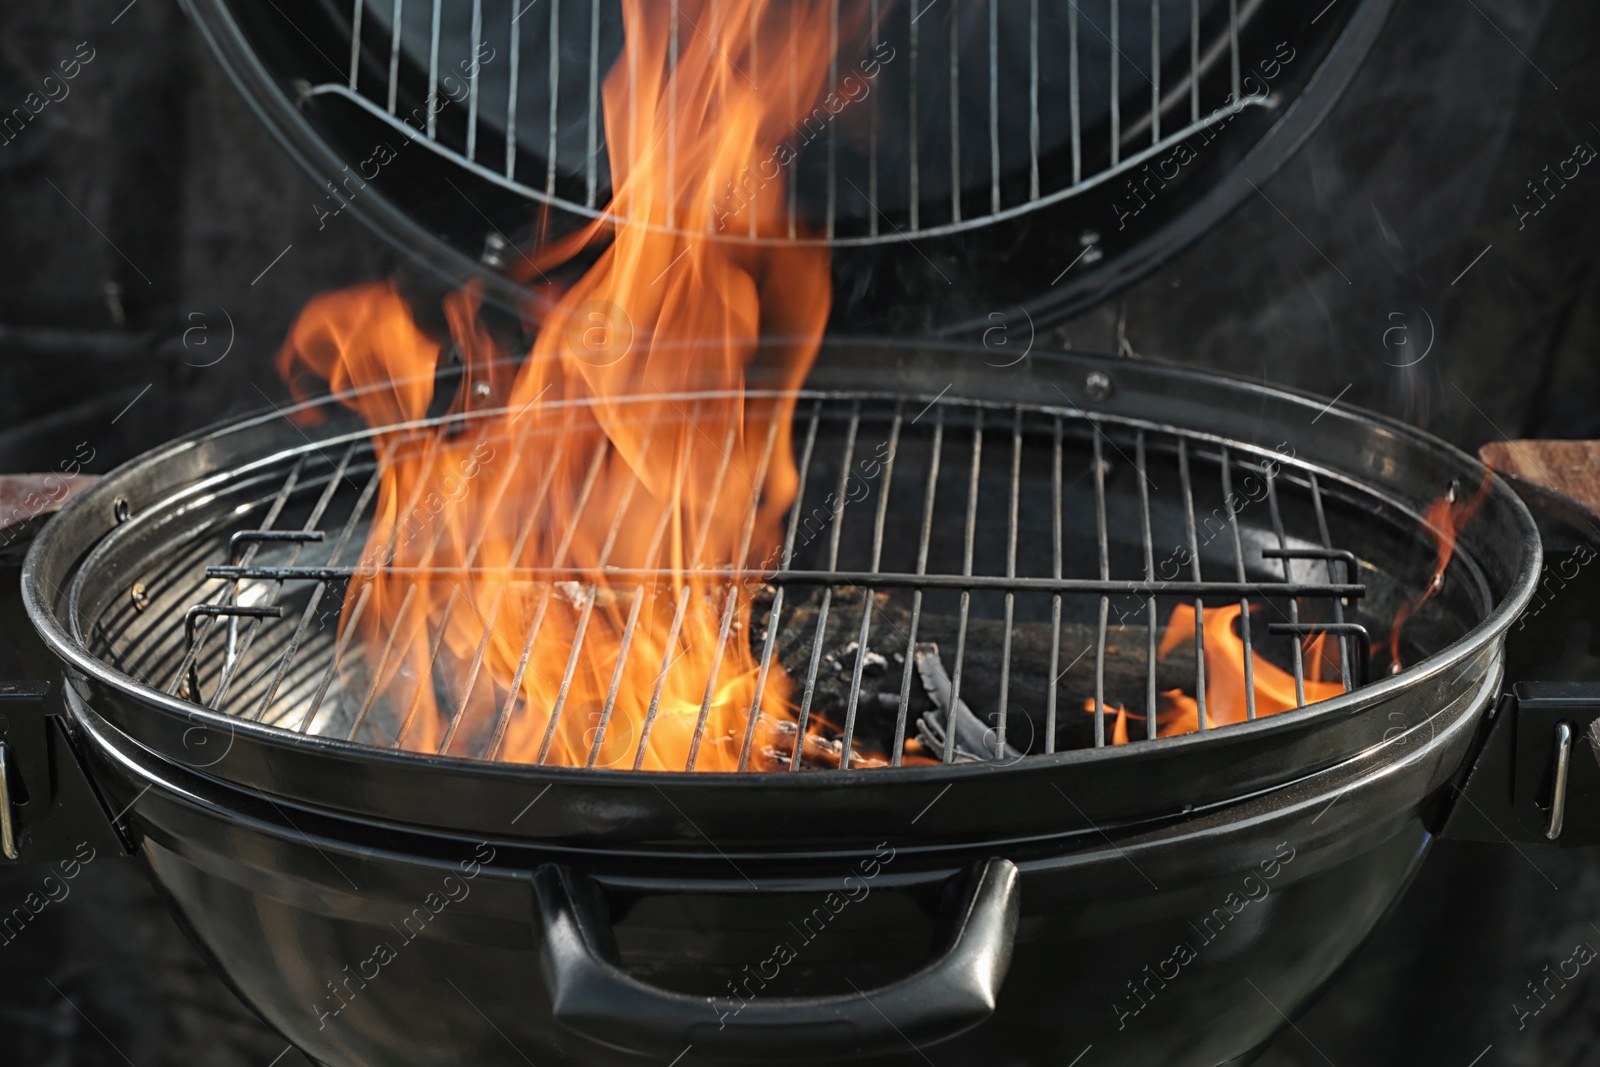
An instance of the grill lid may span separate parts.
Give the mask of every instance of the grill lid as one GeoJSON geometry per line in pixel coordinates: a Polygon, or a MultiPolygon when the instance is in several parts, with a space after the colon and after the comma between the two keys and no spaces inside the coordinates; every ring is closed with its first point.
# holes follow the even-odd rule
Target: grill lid
{"type": "MultiPolygon", "coordinates": [[[[1344,88],[1381,28],[1392,0],[1362,0],[1317,11],[1310,5],[1212,0],[998,0],[992,3],[861,0],[873,26],[863,41],[844,44],[829,70],[837,107],[821,104],[795,127],[785,242],[824,242],[834,247],[835,331],[879,334],[979,332],[992,312],[1024,308],[1038,326],[1096,303],[1199,237],[1268,177],[1314,128],[1344,88]]],[[[628,132],[608,129],[600,108],[602,82],[624,52],[617,0],[550,0],[534,9],[513,0],[476,0],[471,5],[405,0],[288,0],[270,6],[223,0],[183,0],[211,47],[266,124],[327,191],[312,206],[319,216],[350,208],[401,249],[455,283],[482,276],[491,296],[511,306],[527,296],[508,275],[531,245],[534,223],[560,234],[606,212],[611,188],[606,142],[628,132]]],[[[717,0],[674,6],[679,37],[716,32],[717,0]]],[[[790,91],[786,56],[755,57],[748,75],[773,94],[790,91]]],[[[753,174],[739,198],[760,197],[775,174],[753,174]]],[[[724,238],[751,241],[734,220],[724,238]]]]}
{"type": "MultiPolygon", "coordinates": [[[[276,413],[180,442],[114,474],[73,504],[33,548],[24,579],[30,610],[53,647],[82,674],[81,696],[144,745],[206,775],[323,806],[422,825],[519,833],[512,818],[543,785],[563,787],[539,833],[579,841],[698,839],[697,825],[719,842],[767,838],[762,812],[797,843],[871,835],[958,784],[965,798],[926,831],[942,839],[1063,834],[1062,794],[1095,826],[1164,817],[1290,782],[1383,741],[1396,713],[1414,726],[1457,700],[1484,700],[1500,674],[1498,636],[1527,595],[1538,557],[1530,518],[1498,483],[1462,537],[1442,590],[1406,627],[1408,670],[1301,709],[1148,742],[1140,740],[1165,659],[1147,650],[1179,604],[1257,604],[1262,615],[1329,629],[1341,622],[1382,625],[1431,575],[1432,543],[1421,534],[1421,511],[1444,483],[1482,478],[1475,463],[1423,434],[1267,389],[1154,367],[1067,357],[1043,360],[1000,382],[962,350],[826,350],[797,427],[807,485],[787,526],[786,559],[756,613],[778,615],[779,626],[740,636],[766,659],[781,655],[802,687],[801,714],[827,719],[861,753],[922,731],[937,766],[689,776],[625,770],[638,739],[593,727],[582,768],[484,763],[502,706],[453,724],[442,753],[392,750],[410,714],[414,678],[396,681],[398,699],[347,682],[335,665],[345,650],[316,621],[341,590],[370,498],[370,435],[334,410],[311,442],[276,413]],[[851,488],[853,449],[893,438],[894,469],[878,471],[865,498],[851,488]],[[940,701],[967,705],[982,724],[973,742],[928,727],[940,701]],[[1092,374],[1115,384],[1091,412],[1072,400],[1092,374]],[[843,504],[803,543],[804,518],[832,494],[843,504]],[[1223,436],[1242,409],[1261,412],[1251,440],[1223,436]],[[892,390],[936,378],[952,383],[940,396],[892,390]],[[1359,546],[1357,582],[1344,578],[1342,544],[1359,546]],[[669,780],[681,810],[663,806],[654,785],[669,780]],[[1120,718],[1133,743],[1115,745],[1120,718]],[[1018,402],[1055,394],[1061,404],[1018,402]]],[[[1256,621],[1237,630],[1300,691],[1313,683],[1293,641],[1256,621]]],[[[540,595],[572,597],[567,616],[582,615],[591,575],[528,574],[540,595]]],[[[1339,691],[1361,680],[1352,655],[1331,677],[1339,691]]],[[[613,585],[653,585],[655,574],[612,575],[613,585]]],[[[700,742],[748,749],[748,734],[700,742]]],[[[471,582],[457,573],[417,579],[471,582]]]]}

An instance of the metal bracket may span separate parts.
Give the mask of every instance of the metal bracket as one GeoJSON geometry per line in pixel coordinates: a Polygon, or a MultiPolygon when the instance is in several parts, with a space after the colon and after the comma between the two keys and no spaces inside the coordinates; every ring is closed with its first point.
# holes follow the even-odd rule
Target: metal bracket
{"type": "Polygon", "coordinates": [[[1355,652],[1355,688],[1366,686],[1370,680],[1370,636],[1365,626],[1355,623],[1269,623],[1268,635],[1285,635],[1303,637],[1324,634],[1334,637],[1340,642],[1341,656],[1347,656],[1352,645],[1355,652]]]}
{"type": "Polygon", "coordinates": [[[49,862],[74,858],[85,842],[101,854],[128,855],[133,852],[115,827],[112,815],[89,776],[72,741],[60,695],[47,683],[0,683],[0,852],[6,862],[49,862]]]}
{"type": "Polygon", "coordinates": [[[1590,740],[1590,725],[1600,719],[1600,685],[1592,682],[1520,683],[1501,699],[1491,715],[1481,747],[1455,797],[1440,834],[1442,839],[1571,845],[1600,844],[1600,755],[1590,740]]]}

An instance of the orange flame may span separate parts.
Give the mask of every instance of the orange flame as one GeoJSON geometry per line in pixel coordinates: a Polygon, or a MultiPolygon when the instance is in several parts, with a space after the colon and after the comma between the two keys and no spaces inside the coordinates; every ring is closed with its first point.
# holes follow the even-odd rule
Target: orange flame
{"type": "MultiPolygon", "coordinates": [[[[1234,604],[1204,609],[1201,624],[1204,643],[1206,726],[1210,727],[1246,721],[1248,714],[1245,646],[1236,624],[1241,614],[1241,605],[1234,604]]],[[[1249,661],[1257,718],[1297,708],[1294,676],[1261,656],[1252,646],[1249,661]]],[[[1160,693],[1162,708],[1158,715],[1158,736],[1169,736],[1199,729],[1198,700],[1178,689],[1160,693]]],[[[1304,646],[1305,702],[1310,703],[1342,694],[1342,681],[1321,681],[1325,661],[1325,635],[1319,634],[1304,646]]],[[[1192,605],[1178,604],[1170,618],[1157,653],[1163,656],[1184,642],[1195,639],[1196,615],[1192,605]]]]}
{"type": "MultiPolygon", "coordinates": [[[[593,264],[565,293],[547,283],[537,308],[538,338],[519,366],[508,360],[480,320],[477,295],[470,287],[445,302],[450,337],[466,368],[454,412],[476,406],[505,412],[473,420],[457,436],[388,431],[376,438],[381,476],[363,568],[347,594],[341,628],[353,628],[366,654],[356,693],[366,737],[410,750],[482,753],[517,762],[731,771],[749,744],[754,767],[795,748],[789,679],[776,664],[763,678],[749,644],[750,597],[706,569],[767,565],[798,483],[790,435],[794,400],[746,397],[746,374],[760,364],[764,381],[780,389],[798,387],[815,357],[831,301],[827,248],[783,242],[736,244],[714,238],[735,181],[782,154],[782,142],[822,88],[840,31],[830,0],[621,0],[627,49],[604,83],[604,106],[614,194],[609,216],[525,258],[529,278],[584,254],[593,264]],[[763,92],[751,75],[760,57],[784,56],[784,92],[763,92]],[[607,581],[605,568],[669,569],[671,582],[607,581]],[[389,567],[451,568],[460,581],[416,580],[389,567]],[[684,23],[674,63],[669,19],[684,23]]],[[[392,283],[320,296],[306,307],[279,356],[285,378],[307,371],[338,389],[367,389],[348,401],[374,427],[425,418],[443,346],[420,330],[392,283]]],[[[781,173],[738,208],[742,229],[764,238],[788,233],[787,199],[781,173]]]]}
{"type": "MultiPolygon", "coordinates": [[[[1121,704],[1108,704],[1105,709],[1108,713],[1114,710],[1115,718],[1108,743],[1112,745],[1123,745],[1129,743],[1128,724],[1128,714],[1125,707],[1121,704]]],[[[1091,713],[1095,710],[1095,702],[1093,698],[1085,699],[1084,711],[1091,713]]]]}
{"type": "Polygon", "coordinates": [[[1435,541],[1436,557],[1431,580],[1418,596],[1400,607],[1391,626],[1388,648],[1391,660],[1391,669],[1398,671],[1402,665],[1400,650],[1401,631],[1405,622],[1442,587],[1443,577],[1453,555],[1459,531],[1481,505],[1491,487],[1492,471],[1486,470],[1482,484],[1469,500],[1458,502],[1453,484],[1450,491],[1432,503],[1425,514],[1424,523],[1425,529],[1435,541]]]}

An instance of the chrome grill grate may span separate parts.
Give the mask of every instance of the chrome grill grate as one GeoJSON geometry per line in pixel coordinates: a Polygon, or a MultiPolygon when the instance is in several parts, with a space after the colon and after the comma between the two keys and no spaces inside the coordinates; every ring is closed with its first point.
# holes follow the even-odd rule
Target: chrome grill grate
{"type": "MultiPolygon", "coordinates": [[[[1238,0],[1096,0],[1092,2],[871,0],[869,54],[892,57],[879,65],[860,103],[823,118],[821,129],[804,135],[788,196],[788,235],[727,234],[740,239],[870,245],[957,233],[1021,215],[1106,184],[1244,108],[1272,107],[1270,95],[1241,74],[1238,0]],[[1202,99],[1202,84],[1231,86],[1231,98],[1202,99]]],[[[640,135],[635,114],[624,131],[606,129],[600,105],[602,82],[624,51],[616,0],[473,0],[470,5],[431,0],[352,0],[347,62],[319,65],[320,79],[302,88],[302,95],[346,101],[472,175],[516,196],[593,219],[604,213],[610,196],[607,137],[640,135]],[[431,95],[460,102],[465,121],[422,106],[431,95]]],[[[783,56],[754,56],[748,76],[776,94],[789,91],[783,56]]],[[[675,5],[674,44],[686,33],[717,35],[718,5],[711,0],[702,26],[675,5]]],[[[828,84],[838,87],[856,61],[842,53],[833,63],[828,84]]]]}
{"type": "MultiPolygon", "coordinates": [[[[1362,566],[1332,536],[1371,518],[1373,504],[1344,482],[1332,494],[1316,471],[1281,453],[1152,424],[1086,414],[1069,405],[1020,405],[808,391],[801,394],[794,432],[801,484],[775,570],[723,568],[712,573],[726,597],[720,641],[749,640],[763,675],[781,661],[794,680],[800,733],[813,717],[831,723],[837,761],[847,767],[864,739],[899,764],[910,736],[935,760],[996,759],[1109,743],[1114,713],[1156,736],[1159,686],[1193,693],[1206,730],[1205,628],[1197,626],[1179,680],[1155,650],[1174,607],[1241,605],[1240,640],[1293,673],[1295,706],[1305,705],[1308,674],[1301,638],[1324,632],[1342,647],[1336,669],[1346,692],[1364,681],[1367,637],[1358,620],[1369,589],[1382,612],[1418,580],[1362,566]],[[729,634],[734,596],[754,599],[753,634],[729,634]],[[983,726],[981,741],[962,741],[955,720],[965,705],[983,726]],[[947,728],[925,730],[931,704],[947,728]]],[[[207,496],[206,519],[156,555],[130,595],[113,596],[86,627],[95,653],[195,704],[291,730],[406,749],[415,711],[399,678],[349,669],[370,650],[350,647],[356,626],[336,627],[341,610],[358,617],[368,603],[360,556],[378,484],[373,438],[363,432],[284,452],[219,477],[207,496]]],[[[524,668],[544,610],[558,596],[586,621],[602,577],[610,589],[634,587],[628,634],[646,597],[674,596],[666,570],[556,567],[518,569],[509,576],[538,591],[540,610],[522,644],[524,668]]],[[[516,681],[497,695],[495,716],[467,715],[477,663],[444,687],[458,697],[439,752],[492,760],[516,705],[516,681]]],[[[612,694],[595,715],[589,765],[628,766],[642,756],[646,737],[607,740],[612,694]]],[[[385,433],[393,448],[425,450],[438,435],[469,432],[470,414],[385,433]]],[[[470,566],[397,571],[412,584],[475,582],[488,577],[470,566]]],[[[741,745],[741,768],[750,760],[755,711],[742,738],[701,740],[741,745]]],[[[786,766],[800,768],[802,745],[793,745],[786,766]]],[[[580,620],[569,664],[584,638],[580,620]]]]}

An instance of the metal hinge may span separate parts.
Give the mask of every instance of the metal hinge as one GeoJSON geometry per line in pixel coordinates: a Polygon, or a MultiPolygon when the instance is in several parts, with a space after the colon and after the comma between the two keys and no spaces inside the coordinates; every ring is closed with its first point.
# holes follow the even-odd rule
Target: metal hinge
{"type": "Polygon", "coordinates": [[[1600,844],[1600,754],[1592,740],[1591,727],[1600,722],[1600,686],[1592,682],[1542,682],[1517,684],[1495,707],[1482,743],[1464,781],[1454,786],[1454,802],[1439,835],[1443,839],[1572,845],[1600,844]]]}

